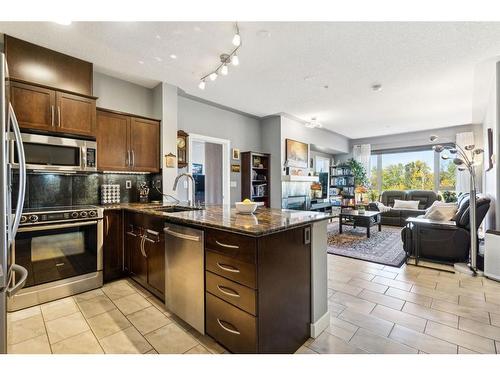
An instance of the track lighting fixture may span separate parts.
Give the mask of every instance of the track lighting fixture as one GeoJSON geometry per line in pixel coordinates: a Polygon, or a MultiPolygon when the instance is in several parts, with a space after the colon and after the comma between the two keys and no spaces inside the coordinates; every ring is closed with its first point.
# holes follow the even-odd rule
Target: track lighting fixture
{"type": "Polygon", "coordinates": [[[201,76],[200,82],[198,85],[199,89],[204,90],[206,86],[206,79],[209,78],[211,82],[216,80],[219,74],[225,77],[229,72],[228,65],[231,64],[234,66],[239,66],[239,59],[237,55],[237,52],[242,45],[241,36],[240,36],[238,24],[236,22],[235,27],[235,34],[232,41],[233,45],[236,46],[230,53],[220,54],[220,63],[216,69],[202,77],[201,76]]]}

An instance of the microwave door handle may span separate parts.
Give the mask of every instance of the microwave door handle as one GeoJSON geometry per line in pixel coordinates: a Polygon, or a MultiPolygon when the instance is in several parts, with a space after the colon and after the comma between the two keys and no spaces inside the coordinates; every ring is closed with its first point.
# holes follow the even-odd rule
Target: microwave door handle
{"type": "Polygon", "coordinates": [[[81,152],[81,160],[80,164],[81,170],[86,170],[87,161],[86,160],[86,154],[87,152],[86,147],[82,147],[80,148],[81,152]]]}
{"type": "Polygon", "coordinates": [[[9,117],[17,146],[17,153],[19,164],[19,186],[14,217],[10,227],[10,232],[11,236],[10,241],[13,241],[17,233],[19,226],[24,203],[26,187],[26,163],[23,142],[18,122],[11,103],[9,103],[9,117]]]}

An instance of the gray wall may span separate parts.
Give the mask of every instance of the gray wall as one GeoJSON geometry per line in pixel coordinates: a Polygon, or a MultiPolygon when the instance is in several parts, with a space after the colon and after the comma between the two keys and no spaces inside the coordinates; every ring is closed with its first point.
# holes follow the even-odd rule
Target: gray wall
{"type": "MultiPolygon", "coordinates": [[[[261,129],[259,119],[212,105],[188,97],[178,96],[178,129],[197,134],[230,140],[231,144],[231,148],[237,148],[241,151],[262,151],[261,144],[261,129]]],[[[230,188],[230,198],[231,204],[241,200],[241,173],[234,173],[230,172],[230,180],[236,182],[236,186],[230,188]]],[[[241,161],[230,160],[230,164],[239,164],[241,161]]]]}
{"type": "Polygon", "coordinates": [[[149,117],[158,118],[158,112],[154,107],[153,89],[149,89],[129,82],[100,73],[94,71],[93,80],[93,94],[98,97],[97,104],[98,107],[149,117]]]}

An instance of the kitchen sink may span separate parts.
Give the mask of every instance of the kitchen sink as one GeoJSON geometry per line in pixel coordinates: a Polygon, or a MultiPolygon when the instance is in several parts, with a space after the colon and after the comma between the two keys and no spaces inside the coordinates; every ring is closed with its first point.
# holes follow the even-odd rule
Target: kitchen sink
{"type": "Polygon", "coordinates": [[[154,209],[155,211],[170,212],[178,212],[191,211],[198,210],[201,208],[196,208],[184,206],[163,206],[154,209]]]}

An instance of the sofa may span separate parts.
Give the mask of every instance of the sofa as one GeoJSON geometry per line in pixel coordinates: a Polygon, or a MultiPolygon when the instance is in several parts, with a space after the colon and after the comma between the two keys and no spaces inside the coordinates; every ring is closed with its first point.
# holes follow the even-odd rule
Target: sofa
{"type": "MultiPolygon", "coordinates": [[[[383,192],[380,197],[380,202],[386,206],[391,207],[390,211],[381,212],[381,224],[386,225],[398,226],[402,227],[406,225],[406,219],[410,217],[416,217],[425,214],[425,210],[431,206],[435,201],[440,199],[434,191],[424,190],[411,190],[407,191],[401,190],[389,190],[383,192]],[[419,201],[418,210],[406,209],[393,209],[395,199],[396,200],[408,200],[419,201]]],[[[370,203],[368,209],[372,211],[380,211],[376,203],[370,203]]]]}
{"type": "MultiPolygon", "coordinates": [[[[469,261],[470,237],[470,221],[469,194],[464,194],[458,198],[458,210],[451,222],[438,222],[427,219],[419,219],[414,223],[410,223],[402,230],[401,234],[405,250],[408,256],[415,255],[417,250],[420,258],[446,263],[465,262],[469,261]]],[[[477,231],[490,207],[490,199],[479,195],[476,202],[476,228],[473,229],[477,231]]],[[[478,267],[482,270],[482,265],[478,256],[478,267]]]]}

